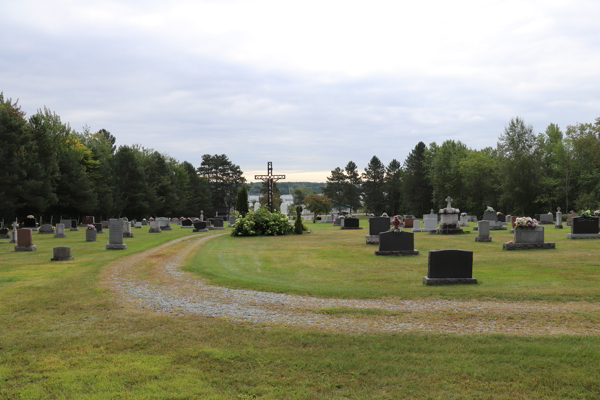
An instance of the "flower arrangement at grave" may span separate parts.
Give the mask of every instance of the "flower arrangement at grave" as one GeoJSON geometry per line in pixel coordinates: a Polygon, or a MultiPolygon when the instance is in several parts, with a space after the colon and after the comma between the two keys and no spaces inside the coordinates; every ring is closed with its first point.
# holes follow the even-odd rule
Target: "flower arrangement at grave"
{"type": "Polygon", "coordinates": [[[503,213],[499,211],[495,214],[498,216],[504,215],[503,214],[503,213]]]}
{"type": "Polygon", "coordinates": [[[384,212],[381,216],[384,217],[388,217],[388,214],[384,212]]]}
{"type": "Polygon", "coordinates": [[[580,215],[580,217],[587,218],[591,217],[592,216],[592,212],[588,209],[589,210],[581,210],[580,215]]]}
{"type": "Polygon", "coordinates": [[[244,217],[239,218],[233,228],[231,235],[234,236],[271,236],[284,235],[293,233],[294,228],[288,221],[287,215],[280,212],[270,212],[265,208],[263,207],[257,211],[251,211],[244,217]]]}
{"type": "Polygon", "coordinates": [[[459,215],[464,216],[466,216],[469,215],[465,212],[463,212],[459,215]]]}
{"type": "Polygon", "coordinates": [[[398,233],[403,232],[400,228],[402,224],[403,217],[399,215],[395,215],[392,219],[392,227],[391,231],[394,233],[398,233]]]}
{"type": "Polygon", "coordinates": [[[536,219],[529,217],[520,217],[518,218],[517,218],[514,224],[515,227],[535,227],[538,225],[538,221],[536,219]]]}
{"type": "Polygon", "coordinates": [[[488,206],[487,206],[486,211],[490,212],[494,212],[496,211],[492,208],[494,207],[488,206]]]}
{"type": "Polygon", "coordinates": [[[87,227],[88,230],[95,230],[95,226],[94,225],[88,224],[87,227]]]}
{"type": "Polygon", "coordinates": [[[600,210],[595,210],[594,212],[594,216],[600,216],[600,210]]]}

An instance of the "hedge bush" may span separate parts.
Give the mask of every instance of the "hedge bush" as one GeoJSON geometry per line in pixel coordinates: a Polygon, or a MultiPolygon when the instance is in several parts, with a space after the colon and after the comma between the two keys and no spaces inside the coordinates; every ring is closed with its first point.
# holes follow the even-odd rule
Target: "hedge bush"
{"type": "Polygon", "coordinates": [[[289,224],[287,215],[277,212],[270,213],[266,208],[262,207],[256,212],[251,211],[244,217],[240,217],[234,226],[232,232],[232,236],[260,236],[262,235],[271,236],[291,234],[294,230],[293,226],[289,224]]]}

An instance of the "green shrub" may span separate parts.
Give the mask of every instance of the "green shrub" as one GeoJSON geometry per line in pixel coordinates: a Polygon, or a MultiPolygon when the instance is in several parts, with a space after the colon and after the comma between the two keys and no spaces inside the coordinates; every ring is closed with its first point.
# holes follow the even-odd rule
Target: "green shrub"
{"type": "Polygon", "coordinates": [[[302,234],[304,229],[304,227],[301,218],[302,207],[297,205],[296,210],[296,214],[295,227],[294,232],[297,234],[302,234]]]}
{"type": "Polygon", "coordinates": [[[251,211],[244,217],[239,218],[233,228],[232,232],[232,236],[259,236],[264,235],[271,236],[291,234],[293,231],[293,227],[289,224],[287,215],[277,212],[271,213],[266,208],[262,207],[256,212],[251,211]]]}

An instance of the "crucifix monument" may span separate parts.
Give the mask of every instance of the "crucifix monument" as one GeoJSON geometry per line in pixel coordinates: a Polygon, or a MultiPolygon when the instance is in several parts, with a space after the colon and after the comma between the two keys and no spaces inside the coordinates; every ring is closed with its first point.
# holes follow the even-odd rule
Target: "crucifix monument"
{"type": "Polygon", "coordinates": [[[267,183],[268,189],[267,197],[268,201],[268,208],[270,212],[273,212],[272,207],[273,183],[273,182],[277,181],[281,179],[285,179],[285,175],[273,175],[272,170],[272,162],[268,162],[268,168],[267,175],[255,175],[255,179],[259,179],[267,183]]]}

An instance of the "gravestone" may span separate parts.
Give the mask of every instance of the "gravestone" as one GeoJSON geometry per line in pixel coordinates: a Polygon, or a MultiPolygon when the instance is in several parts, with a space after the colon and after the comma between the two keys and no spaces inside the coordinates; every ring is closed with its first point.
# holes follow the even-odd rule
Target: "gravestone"
{"type": "Polygon", "coordinates": [[[230,216],[228,222],[229,226],[232,226],[236,223],[237,219],[235,216],[230,216]]]}
{"type": "Polygon", "coordinates": [[[437,224],[438,218],[438,214],[435,214],[433,209],[431,209],[429,214],[424,214],[423,217],[423,221],[425,221],[427,219],[434,219],[436,222],[437,224]]]}
{"type": "Polygon", "coordinates": [[[62,225],[63,223],[64,229],[70,229],[71,225],[71,220],[69,219],[62,219],[61,217],[60,222],[62,225]]]}
{"type": "Polygon", "coordinates": [[[562,212],[560,211],[560,207],[557,207],[556,218],[556,223],[555,227],[559,229],[563,229],[562,220],[562,212]]]}
{"type": "Polygon", "coordinates": [[[65,225],[61,223],[60,223],[56,225],[56,229],[55,231],[54,238],[67,238],[67,235],[63,232],[65,232],[65,225]]]}
{"type": "Polygon", "coordinates": [[[224,229],[224,220],[221,218],[210,218],[209,221],[211,222],[211,226],[209,226],[209,229],[214,230],[220,230],[224,229]]]}
{"type": "Polygon", "coordinates": [[[38,231],[41,234],[50,234],[54,233],[54,230],[51,224],[45,224],[41,225],[38,231]]]}
{"type": "Polygon", "coordinates": [[[327,223],[331,223],[333,222],[333,218],[332,215],[327,215],[325,222],[327,223]]]}
{"type": "Polygon", "coordinates": [[[96,235],[97,233],[96,228],[87,228],[85,231],[85,241],[88,242],[95,242],[96,240],[96,235]]]}
{"type": "Polygon", "coordinates": [[[419,220],[414,220],[413,223],[413,227],[412,232],[426,232],[426,230],[425,229],[421,229],[420,225],[421,221],[419,220]]]}
{"type": "Polygon", "coordinates": [[[567,226],[571,226],[572,224],[572,220],[574,217],[578,217],[578,214],[573,211],[571,211],[568,216],[567,219],[567,226]]]}
{"type": "Polygon", "coordinates": [[[398,232],[391,230],[386,232],[381,232],[379,235],[379,250],[374,252],[375,255],[385,256],[390,255],[419,255],[419,251],[414,248],[414,233],[402,231],[398,232]]]}
{"type": "Polygon", "coordinates": [[[205,222],[207,227],[209,230],[212,229],[212,225],[211,221],[207,220],[206,220],[202,222],[205,222]]]}
{"type": "Polygon", "coordinates": [[[161,231],[160,225],[159,221],[150,221],[150,225],[149,228],[148,233],[160,233],[161,231]]]}
{"type": "Polygon", "coordinates": [[[366,244],[379,244],[379,234],[389,230],[391,225],[391,221],[389,217],[372,217],[368,219],[369,227],[369,235],[365,235],[366,244]]]}
{"type": "Polygon", "coordinates": [[[171,222],[169,218],[164,217],[160,217],[155,219],[158,221],[159,221],[161,231],[167,231],[172,230],[171,222]]]}
{"type": "Polygon", "coordinates": [[[86,216],[82,218],[82,224],[85,225],[95,225],[95,217],[93,216],[86,216]]]}
{"type": "Polygon", "coordinates": [[[496,222],[497,220],[497,213],[494,211],[489,211],[485,210],[484,213],[482,220],[492,221],[496,222]]]}
{"type": "Polygon", "coordinates": [[[18,224],[15,222],[13,222],[11,233],[11,241],[10,239],[9,243],[19,243],[17,242],[18,236],[17,238],[18,224]]]}
{"type": "Polygon", "coordinates": [[[555,249],[556,247],[555,242],[544,242],[544,227],[538,225],[535,227],[523,227],[517,226],[514,230],[514,237],[513,242],[507,242],[503,244],[503,250],[518,250],[522,249],[526,250],[531,249],[555,249]]]}
{"type": "Polygon", "coordinates": [[[452,199],[449,195],[445,200],[447,203],[447,207],[439,210],[441,216],[441,220],[440,227],[436,233],[444,235],[451,234],[461,234],[465,233],[459,226],[459,220],[460,210],[451,206],[452,199]]]}
{"type": "Polygon", "coordinates": [[[473,215],[467,215],[467,221],[470,222],[477,222],[477,216],[473,215]]]}
{"type": "Polygon", "coordinates": [[[108,229],[109,227],[109,221],[101,221],[101,223],[103,227],[103,229],[108,229]]]}
{"type": "Polygon", "coordinates": [[[473,266],[473,252],[468,250],[448,249],[442,250],[430,250],[428,260],[428,276],[424,277],[424,285],[465,284],[476,284],[477,280],[472,276],[473,266]]]}
{"type": "Polygon", "coordinates": [[[554,223],[552,214],[540,214],[540,219],[538,220],[540,224],[552,224],[554,223]]]}
{"type": "Polygon", "coordinates": [[[77,220],[72,219],[71,222],[70,230],[73,231],[78,231],[79,229],[77,224],[77,220]]]}
{"type": "Polygon", "coordinates": [[[22,229],[17,229],[17,244],[15,247],[15,251],[35,251],[37,246],[33,244],[32,230],[27,228],[22,229]]]}
{"type": "Polygon", "coordinates": [[[121,219],[109,219],[109,242],[106,246],[106,249],[115,250],[120,250],[127,249],[127,244],[124,244],[123,234],[123,230],[125,221],[121,219]]]}
{"type": "Polygon", "coordinates": [[[469,226],[468,222],[467,215],[461,215],[460,217],[460,221],[459,226],[462,227],[467,227],[469,226]]]}
{"type": "Polygon", "coordinates": [[[128,220],[124,220],[122,221],[123,227],[123,237],[126,238],[133,238],[134,236],[132,231],[131,222],[126,221],[128,220]]]}
{"type": "Polygon", "coordinates": [[[568,236],[569,239],[587,239],[600,238],[599,225],[599,221],[600,217],[577,217],[572,217],[571,232],[568,236]]]}
{"type": "Polygon", "coordinates": [[[137,229],[141,229],[142,227],[142,222],[138,221],[135,224],[135,228],[137,229]]]}
{"type": "Polygon", "coordinates": [[[8,228],[0,228],[0,238],[2,239],[6,239],[10,238],[9,233],[8,234],[9,230],[8,228]]]}
{"type": "Polygon", "coordinates": [[[190,219],[188,218],[181,221],[181,228],[193,228],[193,221],[190,219]]]}
{"type": "Polygon", "coordinates": [[[478,222],[478,234],[475,238],[476,243],[477,242],[491,242],[492,238],[489,234],[489,229],[490,221],[484,220],[478,222]]]}
{"type": "Polygon", "coordinates": [[[95,223],[93,224],[96,230],[97,234],[102,234],[104,233],[103,228],[103,224],[101,223],[95,223]]]}
{"type": "Polygon", "coordinates": [[[345,218],[342,218],[339,216],[337,217],[333,220],[333,226],[341,226],[342,220],[345,218]]]}
{"type": "Polygon", "coordinates": [[[415,219],[416,218],[412,215],[406,215],[404,218],[404,227],[408,228],[412,228],[413,226],[413,222],[415,219]]]}
{"type": "Polygon", "coordinates": [[[148,224],[148,221],[144,218],[141,223],[142,223],[143,227],[144,226],[148,224]]]}
{"type": "Polygon", "coordinates": [[[437,232],[437,216],[434,220],[434,218],[428,218],[424,220],[424,226],[423,230],[427,232],[437,232]]]}
{"type": "MultiPolygon", "coordinates": [[[[71,247],[53,247],[53,256],[50,261],[66,261],[73,260],[76,258],[72,257],[72,252],[71,247]]],[[[57,230],[58,228],[58,223],[57,225],[57,230]]]]}
{"type": "Polygon", "coordinates": [[[201,210],[200,221],[204,221],[204,215],[203,210],[201,210]]]}
{"type": "Polygon", "coordinates": [[[32,231],[36,231],[37,233],[37,224],[35,218],[29,217],[23,221],[23,228],[31,229],[32,231]]]}
{"type": "Polygon", "coordinates": [[[197,221],[193,223],[194,228],[193,232],[206,232],[209,230],[205,221],[197,221]]]}
{"type": "Polygon", "coordinates": [[[344,230],[353,229],[362,229],[359,225],[359,219],[357,218],[344,218],[342,220],[340,229],[344,230]]]}

